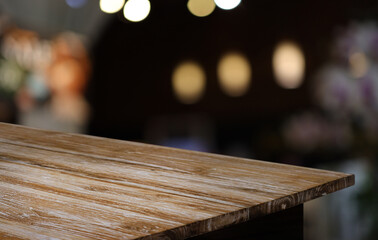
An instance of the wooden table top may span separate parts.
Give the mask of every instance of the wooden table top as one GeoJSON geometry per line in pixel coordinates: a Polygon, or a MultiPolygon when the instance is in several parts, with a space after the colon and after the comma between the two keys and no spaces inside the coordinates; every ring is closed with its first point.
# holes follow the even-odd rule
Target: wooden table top
{"type": "Polygon", "coordinates": [[[70,134],[33,129],[14,125],[0,123],[0,238],[21,239],[181,239],[216,230],[225,226],[231,225],[289,208],[329,193],[354,185],[354,175],[254,160],[189,151],[131,142],[74,134],[70,134]]]}

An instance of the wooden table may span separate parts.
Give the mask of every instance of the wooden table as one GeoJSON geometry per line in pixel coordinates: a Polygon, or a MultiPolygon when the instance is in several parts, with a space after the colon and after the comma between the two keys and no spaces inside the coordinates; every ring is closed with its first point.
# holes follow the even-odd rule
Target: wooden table
{"type": "Polygon", "coordinates": [[[176,149],[144,144],[80,135],[39,130],[8,124],[0,124],[0,239],[211,239],[270,239],[303,238],[303,203],[310,200],[347,187],[354,184],[354,175],[267,162],[176,149]]]}

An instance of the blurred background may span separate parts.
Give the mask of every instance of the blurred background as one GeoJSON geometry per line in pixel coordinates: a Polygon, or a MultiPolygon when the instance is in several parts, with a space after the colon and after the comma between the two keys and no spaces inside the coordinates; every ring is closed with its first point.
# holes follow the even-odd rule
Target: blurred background
{"type": "Polygon", "coordinates": [[[174,147],[347,172],[356,174],[356,186],[305,204],[305,239],[376,239],[378,232],[378,1],[366,0],[302,1],[176,0],[0,0],[0,121],[60,131],[84,133],[99,136],[150,143],[174,147]]]}

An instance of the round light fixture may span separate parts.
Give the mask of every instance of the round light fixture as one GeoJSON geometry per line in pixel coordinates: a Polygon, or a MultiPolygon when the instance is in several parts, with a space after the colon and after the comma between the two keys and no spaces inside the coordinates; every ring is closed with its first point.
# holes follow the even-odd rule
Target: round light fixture
{"type": "Polygon", "coordinates": [[[103,12],[111,14],[112,13],[119,12],[117,11],[121,10],[125,3],[125,0],[100,0],[99,4],[100,6],[100,8],[103,12]]]}
{"type": "Polygon", "coordinates": [[[305,59],[301,49],[298,45],[292,42],[281,42],[276,48],[273,55],[273,68],[276,80],[276,81],[281,87],[289,89],[293,89],[299,87],[303,81],[303,77],[305,69],[305,59]]]}
{"type": "Polygon", "coordinates": [[[220,8],[226,10],[230,10],[236,7],[240,4],[241,0],[214,0],[215,4],[220,8]]]}
{"type": "Polygon", "coordinates": [[[365,54],[362,52],[355,52],[349,56],[350,71],[353,77],[358,78],[365,76],[369,68],[369,61],[365,54]]]}
{"type": "Polygon", "coordinates": [[[123,10],[124,16],[127,20],[134,22],[138,22],[144,20],[149,14],[151,7],[149,0],[128,0],[125,5],[123,10]]]}
{"type": "Polygon", "coordinates": [[[172,85],[175,96],[183,103],[188,104],[192,104],[196,102],[201,98],[203,94],[205,89],[206,79],[205,73],[201,66],[197,62],[187,61],[177,66],[173,73],[172,78],[172,85]]]}
{"type": "Polygon", "coordinates": [[[252,73],[252,70],[248,60],[240,53],[230,53],[222,57],[218,65],[217,71],[220,84],[221,88],[226,94],[231,96],[236,97],[244,95],[247,91],[250,85],[252,73]]]}
{"type": "Polygon", "coordinates": [[[216,5],[215,4],[213,0],[189,0],[187,4],[187,6],[190,12],[194,15],[200,17],[204,17],[210,15],[214,10],[216,5]]]}

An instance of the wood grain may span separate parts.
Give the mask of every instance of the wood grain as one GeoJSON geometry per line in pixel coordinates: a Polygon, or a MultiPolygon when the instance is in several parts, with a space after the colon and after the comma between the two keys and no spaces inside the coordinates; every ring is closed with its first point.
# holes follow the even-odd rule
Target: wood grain
{"type": "Polygon", "coordinates": [[[47,131],[0,123],[0,239],[184,239],[213,231],[293,207],[315,198],[354,185],[354,175],[328,171],[204,153],[176,149],[144,144],[82,135],[47,131]]]}

